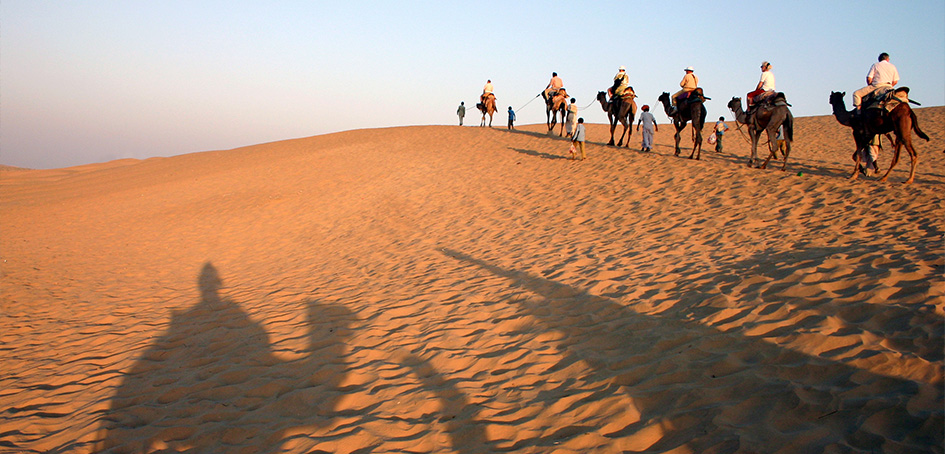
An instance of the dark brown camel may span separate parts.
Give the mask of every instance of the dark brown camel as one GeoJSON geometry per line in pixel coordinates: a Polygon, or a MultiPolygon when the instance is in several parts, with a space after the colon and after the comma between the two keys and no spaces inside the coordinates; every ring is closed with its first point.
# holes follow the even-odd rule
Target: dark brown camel
{"type": "Polygon", "coordinates": [[[748,125],[748,130],[751,141],[751,154],[748,164],[751,168],[757,158],[757,148],[762,132],[767,132],[769,147],[769,154],[760,168],[764,170],[772,157],[777,157],[778,148],[777,139],[777,130],[783,126],[783,138],[785,142],[784,159],[781,171],[785,170],[793,139],[793,116],[789,109],[783,93],[778,93],[773,102],[774,106],[758,105],[747,115],[742,109],[740,98],[734,97],[728,104],[729,109],[734,113],[737,122],[748,125]]]}
{"type": "Polygon", "coordinates": [[[676,131],[674,136],[675,142],[675,151],[674,156],[678,156],[680,152],[679,144],[680,140],[680,131],[685,128],[688,122],[692,120],[693,136],[693,151],[689,158],[699,160],[701,155],[702,131],[707,113],[703,102],[711,98],[705,97],[701,88],[698,88],[691,93],[687,99],[683,100],[674,113],[671,106],[670,95],[667,91],[659,95],[658,102],[663,104],[665,114],[672,119],[676,131]]]}
{"type": "MultiPolygon", "coordinates": [[[[847,124],[852,127],[857,151],[867,150],[873,137],[877,134],[895,133],[895,152],[889,168],[880,181],[885,183],[890,172],[898,162],[901,150],[904,146],[910,155],[911,161],[910,175],[905,184],[913,184],[918,160],[917,154],[912,143],[911,134],[914,130],[916,134],[928,142],[929,138],[919,127],[916,115],[907,102],[901,102],[888,113],[885,108],[864,108],[857,114],[852,111],[846,111],[844,99],[845,92],[831,92],[830,100],[836,119],[842,124],[847,124]]],[[[855,180],[860,164],[859,159],[860,153],[855,153],[855,165],[851,178],[855,180]]],[[[904,87],[896,90],[908,97],[908,88],[904,87]]]]}
{"type": "MultiPolygon", "coordinates": [[[[845,109],[845,104],[843,100],[846,92],[831,92],[830,99],[830,103],[833,109],[833,114],[840,124],[852,128],[850,120],[852,116],[850,112],[845,109]]],[[[851,178],[856,179],[857,177],[856,172],[862,170],[866,173],[866,170],[863,166],[857,165],[851,178]]],[[[851,159],[856,163],[861,150],[857,149],[852,154],[851,159]]],[[[891,144],[895,143],[888,133],[884,135],[891,144]]],[[[874,162],[874,165],[878,171],[878,162],[874,162]]],[[[869,154],[863,154],[864,157],[869,154]]],[[[880,144],[880,149],[882,148],[880,144]]]]}
{"type": "Polygon", "coordinates": [[[486,123],[484,119],[488,113],[489,119],[488,127],[492,127],[492,119],[494,114],[497,111],[496,106],[496,101],[495,94],[488,94],[483,102],[477,103],[477,107],[482,113],[482,120],[480,126],[484,127],[486,123]]]}
{"type": "Polygon", "coordinates": [[[567,105],[568,95],[565,89],[561,87],[552,97],[548,98],[543,90],[541,94],[546,103],[546,123],[550,134],[557,123],[557,116],[560,111],[561,119],[561,131],[559,136],[564,136],[566,114],[567,112],[567,105]]]}
{"type": "Polygon", "coordinates": [[[625,135],[626,137],[626,144],[629,148],[633,130],[632,127],[637,107],[632,95],[623,98],[621,102],[617,103],[612,99],[608,101],[606,93],[602,91],[597,94],[597,99],[600,103],[603,110],[607,112],[610,128],[611,138],[608,145],[615,145],[614,136],[617,123],[621,123],[624,127],[622,135],[616,146],[622,146],[625,135]],[[627,134],[629,129],[629,136],[627,134]]]}

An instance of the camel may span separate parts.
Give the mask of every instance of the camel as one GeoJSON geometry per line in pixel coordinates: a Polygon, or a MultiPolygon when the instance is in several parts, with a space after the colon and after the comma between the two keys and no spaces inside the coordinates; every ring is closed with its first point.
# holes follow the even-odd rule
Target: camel
{"type": "MultiPolygon", "coordinates": [[[[891,171],[898,162],[901,150],[904,146],[909,153],[911,160],[911,166],[909,178],[903,183],[908,184],[913,183],[918,160],[917,154],[913,146],[911,134],[913,130],[919,137],[929,141],[929,137],[919,128],[916,115],[907,102],[901,102],[888,113],[885,108],[864,108],[858,115],[854,115],[854,111],[847,111],[844,100],[845,92],[832,92],[829,99],[832,106],[835,118],[842,124],[852,127],[857,151],[854,154],[855,167],[850,179],[856,179],[860,164],[859,159],[861,150],[867,150],[873,137],[877,134],[895,133],[895,152],[889,168],[879,182],[886,182],[891,171]]],[[[904,87],[896,90],[908,96],[908,88],[904,87]]]]}
{"type": "Polygon", "coordinates": [[[626,145],[629,147],[633,131],[632,127],[637,107],[633,99],[635,96],[626,97],[617,107],[612,99],[608,102],[606,93],[602,91],[597,94],[597,99],[600,103],[603,110],[607,113],[610,125],[611,138],[608,145],[615,145],[614,134],[618,120],[624,127],[620,140],[617,143],[618,148],[623,145],[623,141],[625,136],[627,137],[626,145]],[[627,135],[628,130],[631,132],[627,135]]]}
{"type": "Polygon", "coordinates": [[[688,122],[692,120],[693,136],[694,143],[693,150],[689,158],[699,160],[701,155],[702,131],[707,113],[703,102],[711,98],[705,97],[701,88],[698,88],[691,93],[687,99],[682,101],[675,113],[672,110],[669,92],[664,92],[659,96],[658,101],[663,104],[665,114],[672,119],[675,129],[675,151],[674,156],[678,156],[680,152],[679,144],[680,140],[680,131],[685,128],[688,122]]]}
{"type": "MultiPolygon", "coordinates": [[[[850,120],[852,116],[850,112],[845,109],[845,104],[842,98],[845,96],[845,92],[831,92],[830,99],[830,103],[833,109],[833,114],[840,124],[852,128],[850,120]]],[[[856,163],[861,150],[859,149],[853,151],[852,160],[856,163]]],[[[894,143],[894,141],[887,132],[886,134],[884,134],[890,143],[894,143]]],[[[855,168],[855,172],[861,170],[866,170],[861,166],[857,165],[855,168]]],[[[855,173],[851,178],[856,180],[857,176],[855,173]]],[[[876,167],[878,170],[878,162],[875,162],[876,167]]],[[[882,148],[880,144],[880,149],[882,148]]]]}
{"type": "Polygon", "coordinates": [[[545,99],[546,107],[546,122],[550,134],[557,123],[557,116],[560,111],[561,119],[561,128],[560,137],[564,137],[565,123],[566,119],[568,95],[565,89],[561,88],[549,99],[543,90],[540,95],[545,99]]]}
{"type": "Polygon", "coordinates": [[[772,157],[777,157],[778,148],[777,139],[778,128],[783,127],[783,134],[782,138],[785,142],[782,171],[785,171],[793,139],[793,116],[789,109],[783,93],[779,93],[775,96],[774,107],[758,106],[749,113],[745,113],[742,109],[740,97],[733,97],[728,106],[735,116],[737,122],[748,125],[748,130],[751,141],[751,155],[748,162],[749,167],[753,166],[757,157],[757,148],[762,132],[767,132],[769,150],[769,154],[760,168],[764,170],[772,157]]]}
{"type": "Polygon", "coordinates": [[[492,127],[492,121],[493,115],[497,112],[496,105],[496,99],[494,94],[490,93],[490,94],[486,96],[484,102],[477,103],[476,107],[482,112],[482,119],[480,127],[484,127],[486,125],[485,118],[488,113],[489,119],[488,127],[492,127]]]}

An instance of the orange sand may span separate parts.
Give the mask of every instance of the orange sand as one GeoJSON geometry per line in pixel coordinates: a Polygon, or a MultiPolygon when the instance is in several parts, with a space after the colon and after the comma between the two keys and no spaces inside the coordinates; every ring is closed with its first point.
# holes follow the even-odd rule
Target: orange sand
{"type": "Polygon", "coordinates": [[[760,452],[943,452],[943,329],[945,282],[945,106],[916,110],[931,143],[916,139],[920,162],[915,185],[905,186],[909,158],[905,154],[886,185],[870,177],[850,182],[852,137],[831,117],[799,118],[787,172],[747,168],[748,146],[734,129],[726,138],[726,153],[704,150],[702,162],[673,157],[671,127],[662,124],[653,153],[641,154],[635,132],[630,150],[606,147],[606,125],[589,125],[588,161],[565,161],[568,143],[544,134],[544,124],[507,130],[433,126],[354,131],[230,150],[48,170],[0,171],[0,286],[0,452],[142,452],[194,450],[198,452],[467,453],[760,452]]]}

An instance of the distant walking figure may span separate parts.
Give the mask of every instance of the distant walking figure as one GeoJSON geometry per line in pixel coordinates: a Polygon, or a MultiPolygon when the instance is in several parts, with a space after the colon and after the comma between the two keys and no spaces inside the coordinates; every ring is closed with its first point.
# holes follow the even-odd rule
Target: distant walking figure
{"type": "Polygon", "coordinates": [[[575,159],[575,151],[580,151],[580,159],[582,162],[585,158],[585,147],[586,131],[583,118],[579,118],[578,123],[572,138],[572,145],[570,153],[571,153],[570,159],[575,159]]]}
{"type": "Polygon", "coordinates": [[[465,114],[465,110],[464,101],[463,103],[462,101],[457,110],[457,114],[459,118],[459,126],[463,126],[463,121],[465,114]]]}
{"type": "Polygon", "coordinates": [[[652,148],[654,134],[658,129],[654,116],[649,112],[650,108],[647,104],[642,107],[643,112],[640,117],[637,127],[639,131],[641,124],[643,127],[643,132],[642,147],[641,151],[647,152],[651,151],[651,146],[652,148]]]}
{"type": "Polygon", "coordinates": [[[715,126],[715,135],[716,139],[715,150],[717,152],[723,152],[723,146],[722,141],[724,133],[729,129],[724,121],[724,117],[720,116],[715,126]]]}

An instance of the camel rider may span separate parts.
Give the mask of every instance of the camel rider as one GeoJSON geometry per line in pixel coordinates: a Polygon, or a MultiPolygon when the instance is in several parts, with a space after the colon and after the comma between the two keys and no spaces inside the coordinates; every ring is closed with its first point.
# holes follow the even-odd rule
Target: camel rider
{"type": "Polygon", "coordinates": [[[853,92],[853,103],[856,109],[860,110],[862,98],[873,93],[884,89],[889,90],[893,88],[899,81],[899,74],[896,67],[889,61],[889,54],[884,52],[879,55],[878,62],[873,64],[870,69],[867,76],[867,86],[853,92]]]}
{"type": "Polygon", "coordinates": [[[681,89],[672,96],[673,111],[675,112],[679,99],[685,99],[693,91],[698,87],[698,78],[694,73],[694,69],[691,65],[684,69],[685,73],[686,73],[680,83],[681,89]]]}
{"type": "Polygon", "coordinates": [[[551,99],[560,90],[564,88],[563,80],[558,76],[556,72],[553,72],[549,83],[543,93],[545,99],[551,99]]]}
{"type": "Polygon", "coordinates": [[[483,92],[481,96],[481,102],[485,104],[485,101],[488,96],[493,94],[494,87],[491,81],[491,79],[489,79],[483,88],[483,92]]]}
{"type": "Polygon", "coordinates": [[[619,109],[619,106],[622,101],[623,96],[629,88],[629,78],[625,66],[621,65],[618,69],[618,73],[614,77],[612,87],[608,88],[608,93],[611,97],[611,103],[615,108],[619,109]]]}
{"type": "Polygon", "coordinates": [[[770,70],[771,66],[770,62],[764,61],[761,65],[762,74],[755,90],[747,94],[746,99],[749,112],[750,111],[754,103],[764,99],[775,93],[775,77],[770,70]]]}
{"type": "Polygon", "coordinates": [[[612,87],[608,90],[610,95],[615,98],[620,98],[629,86],[629,78],[626,72],[625,66],[621,66],[618,69],[618,73],[614,77],[614,82],[612,87]]]}

